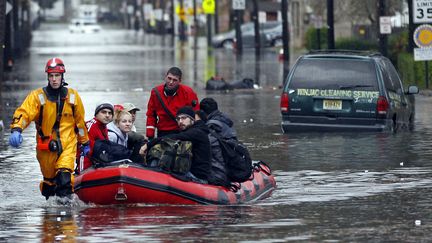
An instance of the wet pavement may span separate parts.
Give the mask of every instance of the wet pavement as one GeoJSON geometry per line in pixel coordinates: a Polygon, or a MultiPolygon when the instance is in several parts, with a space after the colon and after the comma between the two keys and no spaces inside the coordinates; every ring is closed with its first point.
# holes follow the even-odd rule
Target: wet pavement
{"type": "Polygon", "coordinates": [[[8,146],[9,130],[0,135],[0,195],[4,197],[0,202],[0,240],[7,242],[125,242],[164,241],[297,242],[321,242],[325,241],[348,242],[429,242],[432,229],[432,178],[432,129],[432,119],[429,114],[432,98],[427,95],[417,95],[415,131],[394,134],[378,133],[308,133],[282,134],[280,127],[279,98],[283,67],[277,60],[278,50],[270,49],[262,53],[261,58],[257,63],[253,51],[245,53],[240,59],[229,50],[215,50],[209,53],[205,47],[205,40],[200,40],[196,54],[189,46],[182,47],[171,39],[124,30],[106,29],[97,34],[69,34],[64,25],[48,25],[35,32],[29,56],[18,61],[13,72],[7,75],[8,81],[1,86],[0,102],[2,113],[0,118],[8,125],[13,112],[31,89],[46,85],[46,77],[43,71],[46,60],[53,56],[61,57],[67,66],[66,81],[79,92],[85,105],[87,119],[92,118],[94,107],[98,102],[107,100],[113,103],[131,102],[142,109],[137,114],[137,128],[139,132],[145,132],[145,111],[151,88],[160,83],[167,68],[176,64],[184,70],[184,82],[196,90],[200,99],[204,97],[214,97],[219,103],[220,109],[232,117],[240,138],[249,147],[254,159],[266,161],[276,174],[278,187],[271,197],[262,201],[238,206],[166,206],[142,205],[131,207],[101,207],[83,204],[77,200],[73,207],[60,207],[51,200],[46,201],[39,193],[38,184],[41,179],[38,163],[35,158],[35,129],[32,125],[23,133],[24,141],[21,149],[17,150],[8,146]],[[260,85],[261,89],[224,92],[208,92],[204,90],[205,80],[216,73],[228,80],[236,80],[250,76],[260,85]]]}

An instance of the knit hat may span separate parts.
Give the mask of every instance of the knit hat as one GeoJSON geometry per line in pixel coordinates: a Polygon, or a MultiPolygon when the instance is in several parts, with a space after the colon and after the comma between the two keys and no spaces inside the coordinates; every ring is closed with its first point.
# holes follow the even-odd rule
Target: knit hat
{"type": "Polygon", "coordinates": [[[134,111],[132,110],[140,111],[140,109],[136,107],[133,103],[124,103],[121,105],[125,108],[123,109],[129,112],[134,111]]]}
{"type": "Polygon", "coordinates": [[[195,113],[191,106],[186,106],[182,107],[177,111],[176,116],[177,118],[180,115],[185,115],[189,116],[193,121],[195,118],[195,113]]]}
{"type": "Polygon", "coordinates": [[[96,116],[99,111],[103,109],[107,109],[111,110],[112,113],[114,113],[114,108],[112,104],[108,102],[103,102],[96,106],[94,115],[96,116]]]}
{"type": "Polygon", "coordinates": [[[202,121],[207,122],[208,118],[207,120],[207,114],[202,110],[198,110],[196,111],[195,112],[195,113],[202,121]]]}
{"type": "Polygon", "coordinates": [[[204,111],[207,115],[211,114],[213,111],[218,110],[218,105],[216,101],[212,98],[205,98],[201,100],[200,105],[200,109],[204,111]]]}

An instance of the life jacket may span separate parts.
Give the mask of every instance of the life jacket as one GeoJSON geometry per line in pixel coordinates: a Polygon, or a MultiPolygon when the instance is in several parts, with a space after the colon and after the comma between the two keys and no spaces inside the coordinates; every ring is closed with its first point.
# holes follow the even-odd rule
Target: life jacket
{"type": "MultiPolygon", "coordinates": [[[[65,87],[61,87],[60,93],[58,95],[58,99],[55,101],[57,105],[56,120],[52,128],[52,131],[48,134],[44,134],[42,129],[43,119],[43,113],[46,101],[52,99],[49,95],[46,87],[44,87],[38,95],[39,103],[40,101],[39,117],[36,122],[36,128],[38,135],[38,140],[37,147],[38,149],[56,151],[60,155],[63,151],[61,140],[60,131],[60,123],[62,115],[65,102],[69,103],[72,109],[72,115],[75,116],[75,93],[71,91],[65,87]],[[57,139],[55,140],[52,139],[52,132],[56,132],[57,139]],[[52,150],[52,144],[57,147],[55,150],[52,150]],[[67,97],[69,99],[66,101],[67,97]]],[[[75,125],[75,132],[78,133],[78,129],[75,125]]]]}

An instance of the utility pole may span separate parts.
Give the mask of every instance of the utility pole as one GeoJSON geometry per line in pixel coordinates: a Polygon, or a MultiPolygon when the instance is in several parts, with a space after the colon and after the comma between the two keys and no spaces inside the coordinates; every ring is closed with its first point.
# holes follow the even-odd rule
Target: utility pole
{"type": "Polygon", "coordinates": [[[286,82],[284,80],[288,75],[290,67],[289,65],[290,63],[289,42],[289,35],[288,14],[288,0],[282,0],[281,3],[282,26],[282,30],[283,50],[283,75],[282,82],[286,82]]]}
{"type": "Polygon", "coordinates": [[[281,3],[282,26],[282,30],[283,50],[283,60],[289,64],[290,57],[289,48],[289,34],[288,15],[288,1],[286,0],[282,0],[281,3]]]}
{"type": "Polygon", "coordinates": [[[3,82],[3,71],[4,65],[3,61],[4,51],[3,45],[4,47],[5,26],[6,18],[5,14],[6,10],[6,1],[0,1],[0,86],[3,82]]]}
{"type": "Polygon", "coordinates": [[[166,33],[166,25],[164,17],[165,13],[165,1],[160,1],[159,4],[159,6],[162,12],[162,16],[160,24],[161,24],[161,31],[163,32],[161,32],[164,37],[166,33]]]}
{"type": "Polygon", "coordinates": [[[30,46],[31,42],[31,35],[32,37],[30,18],[30,1],[24,1],[26,2],[22,2],[21,16],[22,16],[21,24],[22,36],[22,42],[23,50],[27,51],[30,46]]]}
{"type": "Polygon", "coordinates": [[[260,43],[260,32],[258,14],[258,2],[257,0],[253,0],[253,13],[252,18],[254,22],[255,41],[255,51],[256,55],[259,55],[261,46],[260,43]]]}
{"type": "Polygon", "coordinates": [[[179,29],[179,39],[181,42],[185,42],[186,41],[186,37],[185,28],[186,28],[184,20],[185,13],[184,12],[184,7],[183,0],[180,0],[179,5],[180,3],[180,12],[181,12],[180,16],[179,29]]]}
{"type": "Polygon", "coordinates": [[[12,14],[13,37],[13,41],[14,43],[13,47],[13,52],[15,55],[15,57],[20,57],[21,55],[22,48],[21,33],[19,19],[19,11],[21,8],[21,2],[17,0],[13,0],[13,7],[11,12],[12,14]]]}
{"type": "Polygon", "coordinates": [[[378,1],[377,26],[378,27],[377,29],[379,37],[379,49],[381,53],[383,56],[387,56],[387,35],[383,34],[380,33],[380,17],[382,16],[386,16],[386,11],[385,0],[380,0],[378,1]]]}
{"type": "Polygon", "coordinates": [[[171,8],[169,17],[171,22],[172,31],[171,32],[172,38],[174,41],[176,31],[175,30],[175,17],[174,19],[175,7],[174,0],[171,0],[171,4],[170,8],[171,8]]]}
{"type": "Polygon", "coordinates": [[[144,5],[144,0],[139,0],[139,10],[138,10],[140,13],[140,17],[141,29],[143,30],[144,34],[147,29],[145,15],[143,7],[144,5]]]}
{"type": "Polygon", "coordinates": [[[2,36],[3,40],[3,47],[2,45],[3,56],[0,58],[3,58],[3,72],[6,71],[11,71],[13,67],[14,60],[13,51],[13,34],[12,21],[13,23],[12,16],[12,11],[11,11],[3,18],[4,24],[3,29],[4,31],[2,36]]]}
{"type": "Polygon", "coordinates": [[[196,14],[197,10],[196,0],[193,0],[193,18],[194,34],[194,48],[196,52],[197,47],[198,37],[198,27],[197,12],[196,14]]]}
{"type": "Polygon", "coordinates": [[[327,0],[327,16],[328,34],[327,40],[328,42],[328,49],[335,49],[334,29],[334,1],[332,0],[327,0]]]}
{"type": "Polygon", "coordinates": [[[408,50],[406,50],[410,53],[413,53],[414,45],[413,35],[415,30],[415,25],[413,22],[413,11],[412,7],[413,1],[411,0],[407,0],[408,4],[409,22],[408,31],[408,50]]]}

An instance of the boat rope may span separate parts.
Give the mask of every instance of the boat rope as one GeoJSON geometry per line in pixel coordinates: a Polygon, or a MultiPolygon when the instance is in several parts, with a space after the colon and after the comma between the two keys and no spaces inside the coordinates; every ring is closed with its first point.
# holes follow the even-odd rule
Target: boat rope
{"type": "Polygon", "coordinates": [[[259,162],[253,164],[253,166],[254,170],[261,171],[262,171],[268,176],[272,175],[271,174],[271,170],[269,166],[264,162],[263,161],[259,161],[259,162]]]}

